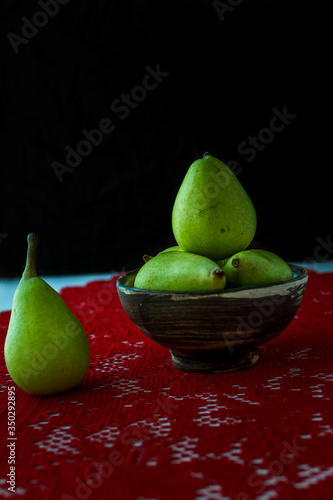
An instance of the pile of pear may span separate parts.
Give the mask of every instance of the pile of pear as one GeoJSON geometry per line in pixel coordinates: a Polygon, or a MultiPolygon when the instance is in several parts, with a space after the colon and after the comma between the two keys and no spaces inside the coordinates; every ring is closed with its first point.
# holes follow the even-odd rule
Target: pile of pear
{"type": "Polygon", "coordinates": [[[175,199],[172,212],[172,229],[177,245],[164,249],[154,257],[144,255],[144,264],[137,273],[133,286],[138,289],[182,292],[220,291],[226,288],[240,288],[270,284],[291,279],[293,275],[290,267],[281,257],[267,250],[248,248],[256,234],[257,220],[255,208],[249,196],[237,178],[226,164],[207,152],[191,164],[185,176],[175,199]]]}

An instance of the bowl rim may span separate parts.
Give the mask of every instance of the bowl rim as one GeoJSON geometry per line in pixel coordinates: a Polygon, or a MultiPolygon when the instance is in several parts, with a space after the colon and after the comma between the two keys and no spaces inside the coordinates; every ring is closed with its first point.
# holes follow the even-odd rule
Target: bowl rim
{"type": "Polygon", "coordinates": [[[166,295],[175,294],[181,296],[198,296],[221,295],[246,291],[248,290],[271,289],[277,286],[290,283],[293,284],[308,278],[308,271],[304,268],[295,264],[287,263],[293,272],[298,274],[289,279],[261,285],[257,285],[245,287],[226,288],[222,290],[196,291],[183,291],[159,290],[145,289],[127,286],[121,282],[123,280],[131,275],[135,275],[139,271],[140,267],[136,269],[127,272],[118,277],[116,283],[117,289],[122,289],[127,291],[132,291],[137,294],[142,293],[151,293],[161,295],[166,295]]]}

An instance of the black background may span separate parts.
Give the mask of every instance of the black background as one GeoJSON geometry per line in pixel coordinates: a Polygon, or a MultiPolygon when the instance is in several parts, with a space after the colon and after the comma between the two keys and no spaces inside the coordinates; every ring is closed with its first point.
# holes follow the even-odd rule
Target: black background
{"type": "Polygon", "coordinates": [[[1,35],[0,152],[1,174],[0,225],[0,276],[19,276],[24,268],[27,234],[33,231],[39,234],[38,270],[40,274],[76,274],[131,269],[141,264],[144,252],[153,254],[174,243],[171,226],[171,212],[175,196],[188,167],[206,151],[226,162],[236,160],[242,170],[238,177],[252,199],[257,211],[258,227],[252,246],[270,249],[288,260],[312,259],[320,236],[325,242],[332,233],[329,169],[321,156],[323,123],[319,116],[321,92],[318,73],[319,35],[312,20],[316,12],[299,2],[277,0],[209,1],[182,0],[91,1],[71,1],[59,7],[59,11],[25,43],[19,43],[15,52],[8,34],[22,35],[23,16],[31,22],[42,9],[37,2],[3,0],[1,10],[1,35]],[[81,131],[95,129],[103,118],[111,119],[115,127],[72,172],[64,173],[60,183],[52,167],[54,161],[65,164],[66,146],[76,147],[84,137],[81,131]],[[239,153],[239,145],[268,126],[276,110],[285,109],[296,117],[249,161],[249,155],[239,153]],[[167,76],[123,119],[109,108],[112,103],[142,84],[148,68],[158,69],[167,76]]]}

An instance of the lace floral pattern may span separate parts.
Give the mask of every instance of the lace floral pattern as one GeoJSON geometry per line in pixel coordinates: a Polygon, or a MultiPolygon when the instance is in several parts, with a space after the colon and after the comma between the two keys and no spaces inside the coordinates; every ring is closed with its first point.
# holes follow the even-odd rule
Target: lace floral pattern
{"type": "MultiPolygon", "coordinates": [[[[193,374],[179,371],[172,364],[169,351],[146,338],[129,320],[121,307],[115,287],[116,278],[91,283],[83,287],[64,288],[60,294],[82,323],[88,335],[91,348],[91,361],[89,371],[79,386],[69,392],[50,397],[35,397],[16,389],[16,497],[25,499],[48,498],[63,500],[109,499],[120,500],[205,500],[332,499],[333,484],[333,273],[321,274],[310,272],[308,286],[297,316],[281,336],[262,346],[260,359],[252,369],[228,374],[193,374]]],[[[6,391],[8,386],[13,384],[4,364],[3,348],[10,312],[0,313],[1,367],[1,453],[0,498],[11,498],[6,481],[8,472],[6,391]]]]}

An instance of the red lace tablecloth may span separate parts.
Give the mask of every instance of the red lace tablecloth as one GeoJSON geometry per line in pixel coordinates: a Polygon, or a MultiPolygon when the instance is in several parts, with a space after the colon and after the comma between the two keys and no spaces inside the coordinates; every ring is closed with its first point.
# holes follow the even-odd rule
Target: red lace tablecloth
{"type": "Polygon", "coordinates": [[[13,386],[4,364],[3,345],[10,315],[9,311],[0,314],[1,366],[1,447],[0,498],[12,498],[72,500],[98,499],[153,500],[175,499],[206,500],[333,499],[333,273],[321,274],[310,272],[308,286],[297,316],[283,334],[262,347],[259,362],[249,370],[228,374],[194,374],[180,371],[173,366],[167,349],[153,343],[132,324],[122,309],[116,292],[115,279],[91,283],[84,287],[65,288],[61,294],[86,329],[91,347],[91,362],[89,371],[80,385],[67,393],[48,397],[31,396],[15,388],[15,441],[8,439],[8,387],[13,386]],[[10,458],[15,460],[11,477],[15,484],[15,495],[9,491],[10,458]]]}

